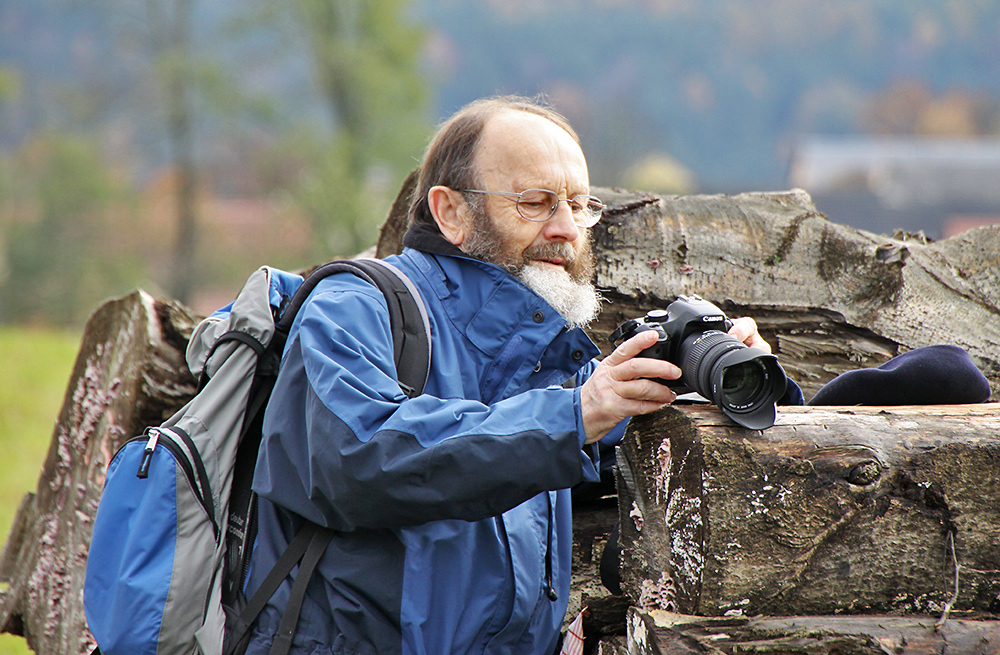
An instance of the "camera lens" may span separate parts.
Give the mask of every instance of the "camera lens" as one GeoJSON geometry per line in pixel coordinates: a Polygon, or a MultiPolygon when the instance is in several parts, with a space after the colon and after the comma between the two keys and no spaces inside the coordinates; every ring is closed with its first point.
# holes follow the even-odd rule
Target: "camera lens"
{"type": "Polygon", "coordinates": [[[680,346],[679,355],[684,383],[720,407],[725,414],[741,425],[753,429],[764,429],[773,425],[776,416],[775,403],[784,393],[787,381],[784,373],[774,356],[755,348],[750,348],[728,334],[715,330],[709,330],[688,337],[680,346]]]}
{"type": "Polygon", "coordinates": [[[766,383],[766,375],[760,363],[756,359],[731,366],[725,369],[722,376],[722,392],[734,406],[745,406],[753,402],[760,397],[766,383]]]}

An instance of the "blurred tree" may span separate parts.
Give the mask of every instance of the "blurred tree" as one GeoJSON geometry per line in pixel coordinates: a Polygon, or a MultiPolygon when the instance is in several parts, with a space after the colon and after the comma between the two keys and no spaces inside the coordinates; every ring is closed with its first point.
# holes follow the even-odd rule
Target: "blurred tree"
{"type": "Polygon", "coordinates": [[[40,323],[79,327],[97,304],[110,294],[125,292],[142,273],[141,257],[125,250],[130,214],[134,204],[126,185],[110,173],[94,144],[82,137],[60,133],[49,133],[36,136],[16,151],[4,167],[6,183],[0,185],[0,224],[4,225],[6,266],[0,281],[0,318],[3,322],[40,323]]]}
{"type": "Polygon", "coordinates": [[[118,94],[114,107],[125,107],[126,114],[116,117],[120,123],[104,126],[112,131],[126,127],[125,139],[146,170],[131,170],[136,180],[144,182],[162,177],[164,165],[171,183],[173,229],[169,243],[160,246],[154,272],[169,295],[187,304],[194,304],[198,293],[233,276],[242,282],[247,268],[260,264],[243,262],[236,273],[219,268],[217,255],[208,261],[211,245],[203,243],[208,237],[207,224],[216,218],[206,209],[212,199],[230,192],[251,197],[260,190],[242,182],[249,172],[246,158],[238,155],[258,138],[259,126],[273,126],[276,106],[267,89],[258,88],[252,79],[253,67],[260,62],[245,59],[246,41],[257,37],[232,28],[249,10],[243,6],[225,6],[211,0],[101,0],[116,39],[115,60],[126,60],[117,77],[130,80],[131,84],[113,84],[118,94]],[[147,168],[153,160],[156,169],[147,168]]]}
{"type": "Polygon", "coordinates": [[[197,226],[196,203],[197,172],[194,149],[194,119],[190,98],[194,86],[192,36],[194,25],[194,0],[150,0],[145,3],[150,37],[154,55],[154,66],[163,108],[171,161],[178,181],[175,200],[177,230],[172,252],[170,291],[174,298],[184,303],[191,303],[197,272],[197,226]]]}
{"type": "Polygon", "coordinates": [[[967,138],[993,134],[997,119],[1000,114],[1000,101],[985,94],[955,89],[939,95],[934,93],[920,81],[908,79],[895,82],[883,91],[871,95],[861,115],[860,125],[864,131],[876,134],[967,138]]]}
{"type": "Polygon", "coordinates": [[[868,133],[888,135],[915,134],[920,120],[920,116],[926,106],[931,102],[932,94],[925,83],[916,79],[895,80],[887,89],[873,94],[867,109],[860,117],[861,128],[868,133]]]}
{"type": "MultiPolygon", "coordinates": [[[[19,91],[19,78],[15,70],[9,67],[0,67],[0,136],[4,135],[6,131],[5,118],[8,113],[8,106],[19,91]]],[[[0,157],[0,212],[2,212],[6,199],[11,197],[13,186],[12,171],[6,158],[0,157]]],[[[0,285],[8,272],[8,264],[6,256],[6,243],[4,231],[0,229],[0,285]]],[[[3,317],[3,308],[0,304],[0,321],[3,317]]],[[[2,226],[2,214],[0,214],[0,226],[2,226]]]]}
{"type": "Polygon", "coordinates": [[[917,134],[944,137],[972,137],[983,133],[986,121],[981,118],[985,112],[985,105],[968,93],[955,91],[934,99],[925,106],[921,112],[917,125],[917,134]]]}
{"type": "Polygon", "coordinates": [[[0,106],[7,101],[17,96],[20,90],[21,86],[20,76],[14,68],[7,66],[0,66],[0,106]]]}
{"type": "Polygon", "coordinates": [[[317,143],[308,155],[308,166],[298,185],[296,196],[313,217],[317,235],[317,256],[353,254],[374,243],[376,231],[391,203],[405,174],[414,167],[427,132],[426,104],[427,90],[420,71],[423,30],[406,21],[407,0],[295,0],[296,23],[308,44],[315,85],[330,114],[333,129],[330,138],[317,143]]]}

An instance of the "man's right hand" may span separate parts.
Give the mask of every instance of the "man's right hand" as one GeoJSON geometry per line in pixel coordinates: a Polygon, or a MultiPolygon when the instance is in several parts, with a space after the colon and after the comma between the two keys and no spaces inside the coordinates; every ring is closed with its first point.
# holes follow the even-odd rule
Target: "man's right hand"
{"type": "Polygon", "coordinates": [[[677,395],[669,388],[653,379],[678,379],[682,373],[677,366],[663,360],[635,356],[655,343],[657,335],[651,331],[643,331],[619,345],[610,355],[600,362],[592,375],[581,387],[581,401],[583,420],[587,444],[596,442],[623,420],[632,416],[649,413],[673,402],[677,395]]]}

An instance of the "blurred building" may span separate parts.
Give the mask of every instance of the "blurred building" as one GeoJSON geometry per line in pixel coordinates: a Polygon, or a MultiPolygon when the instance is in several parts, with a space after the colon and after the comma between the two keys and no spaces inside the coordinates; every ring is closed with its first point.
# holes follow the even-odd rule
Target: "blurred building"
{"type": "Polygon", "coordinates": [[[1000,139],[951,139],[908,137],[830,137],[808,136],[798,142],[792,152],[788,180],[790,186],[804,189],[811,194],[819,210],[833,221],[884,234],[891,234],[895,231],[921,232],[934,239],[945,238],[976,226],[1000,222],[1000,139]]]}

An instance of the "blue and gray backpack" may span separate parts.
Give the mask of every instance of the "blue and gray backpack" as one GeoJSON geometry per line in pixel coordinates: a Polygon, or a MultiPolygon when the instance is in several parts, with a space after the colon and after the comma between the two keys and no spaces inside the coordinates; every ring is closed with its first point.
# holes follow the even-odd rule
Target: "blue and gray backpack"
{"type": "Polygon", "coordinates": [[[89,626],[103,655],[234,655],[245,651],[250,626],[279,585],[299,567],[272,654],[288,653],[308,581],[333,533],[307,522],[251,599],[244,598],[243,587],[256,533],[256,500],[251,490],[264,411],[277,374],[288,333],[296,314],[318,282],[334,272],[350,272],[377,286],[386,298],[392,330],[397,376],[401,388],[409,398],[421,393],[430,367],[429,321],[416,287],[398,269],[378,259],[331,261],[305,278],[268,267],[255,271],[230,307],[204,320],[194,331],[186,353],[189,367],[199,379],[199,390],[191,401],[162,424],[127,442],[111,461],[94,525],[85,579],[84,604],[89,626]]]}

